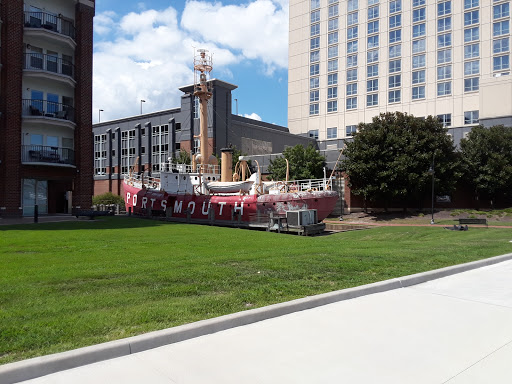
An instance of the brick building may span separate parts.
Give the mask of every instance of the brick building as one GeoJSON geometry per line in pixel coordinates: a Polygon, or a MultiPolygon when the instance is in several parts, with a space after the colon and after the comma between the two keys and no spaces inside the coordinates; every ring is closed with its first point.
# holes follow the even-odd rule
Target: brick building
{"type": "Polygon", "coordinates": [[[0,216],[32,215],[36,204],[41,214],[66,213],[73,207],[90,207],[93,190],[92,81],[93,22],[95,7],[94,0],[9,0],[2,2],[0,10],[1,27],[0,114],[0,216]]]}

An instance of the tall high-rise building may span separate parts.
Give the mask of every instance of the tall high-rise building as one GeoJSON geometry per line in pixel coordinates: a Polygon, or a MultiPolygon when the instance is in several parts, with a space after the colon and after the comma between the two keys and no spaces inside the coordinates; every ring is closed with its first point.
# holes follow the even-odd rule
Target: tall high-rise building
{"type": "Polygon", "coordinates": [[[40,213],[66,213],[73,207],[90,208],[93,189],[92,93],[92,57],[94,0],[5,0],[1,2],[0,15],[1,23],[0,114],[0,216],[33,215],[36,204],[40,213]]]}
{"type": "Polygon", "coordinates": [[[323,149],[338,148],[343,145],[343,140],[353,135],[360,122],[370,122],[373,117],[386,112],[400,111],[420,117],[429,115],[438,116],[457,144],[474,125],[512,124],[512,77],[510,73],[510,0],[290,0],[288,125],[291,132],[316,137],[323,143],[323,149]]]}

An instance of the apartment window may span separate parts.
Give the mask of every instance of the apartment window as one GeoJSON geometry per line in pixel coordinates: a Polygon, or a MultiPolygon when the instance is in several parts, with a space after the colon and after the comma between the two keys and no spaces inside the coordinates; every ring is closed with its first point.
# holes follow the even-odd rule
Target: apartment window
{"type": "Polygon", "coordinates": [[[357,69],[350,69],[352,70],[347,70],[347,82],[354,81],[358,80],[357,79],[357,69]]]}
{"type": "Polygon", "coordinates": [[[498,36],[506,34],[510,33],[509,32],[509,20],[506,20],[502,21],[493,23],[493,36],[498,36]]]}
{"type": "Polygon", "coordinates": [[[198,97],[194,97],[194,119],[198,119],[199,118],[200,108],[200,102],[198,97]]]}
{"type": "Polygon", "coordinates": [[[423,67],[427,66],[426,65],[426,55],[424,54],[420,54],[422,55],[417,55],[412,57],[412,68],[415,69],[423,67]]]}
{"type": "MultiPolygon", "coordinates": [[[[94,164],[95,169],[94,171],[95,175],[106,175],[106,165],[107,153],[106,148],[107,134],[102,134],[100,135],[95,135],[94,138],[94,164]]],[[[41,142],[42,144],[42,139],[41,142]]]]}
{"type": "Polygon", "coordinates": [[[375,6],[373,7],[369,7],[368,10],[368,20],[369,20],[380,17],[379,16],[379,6],[375,6]]]}
{"type": "Polygon", "coordinates": [[[401,0],[391,0],[389,4],[389,12],[390,14],[394,13],[402,11],[401,10],[401,0]]]}
{"type": "Polygon", "coordinates": [[[317,129],[315,130],[309,130],[308,133],[308,137],[316,139],[318,139],[319,135],[319,130],[317,129]]]}
{"type": "Polygon", "coordinates": [[[479,78],[477,77],[473,78],[470,78],[464,79],[464,92],[468,92],[475,91],[479,90],[479,78]]]}
{"type": "Polygon", "coordinates": [[[389,73],[392,73],[401,71],[401,61],[400,59],[398,60],[393,60],[389,61],[389,73]]]}
{"type": "Polygon", "coordinates": [[[413,3],[413,7],[421,6],[426,4],[426,0],[413,0],[412,3],[413,3]]]}
{"type": "Polygon", "coordinates": [[[367,66],[367,77],[373,77],[378,76],[378,64],[373,64],[375,65],[371,65],[367,66]]]}
{"type": "Polygon", "coordinates": [[[473,61],[469,62],[465,62],[464,65],[464,74],[465,76],[479,74],[480,70],[479,71],[480,67],[479,64],[481,63],[478,61],[473,61]]]}
{"type": "Polygon", "coordinates": [[[314,91],[310,91],[310,102],[314,102],[319,101],[319,90],[312,90],[314,91]]]}
{"type": "MultiPolygon", "coordinates": [[[[479,43],[475,43],[477,44],[473,44],[464,46],[464,57],[465,59],[470,58],[479,57],[479,43]]],[[[509,38],[505,39],[508,40],[508,39],[509,38]]]]}
{"type": "Polygon", "coordinates": [[[320,59],[320,51],[318,50],[314,51],[311,51],[310,54],[310,61],[311,63],[318,62],[320,59]]]}
{"type": "Polygon", "coordinates": [[[472,124],[477,124],[479,121],[479,111],[468,111],[464,112],[464,123],[465,125],[472,124]]]}
{"type": "Polygon", "coordinates": [[[328,46],[328,58],[330,59],[338,56],[338,45],[328,46]]]}
{"type": "Polygon", "coordinates": [[[368,35],[376,33],[380,32],[379,31],[379,21],[377,20],[368,23],[368,35]]]}
{"type": "Polygon", "coordinates": [[[353,11],[358,9],[358,0],[348,0],[347,8],[348,12],[353,11]]]}
{"type": "Polygon", "coordinates": [[[338,74],[336,73],[332,74],[329,74],[327,80],[327,84],[330,85],[336,85],[338,82],[338,74]]]}
{"type": "Polygon", "coordinates": [[[451,28],[451,17],[447,17],[439,19],[438,20],[438,32],[441,32],[452,29],[451,28]]]}
{"type": "Polygon", "coordinates": [[[446,128],[446,127],[450,127],[452,123],[452,119],[451,114],[441,114],[437,116],[440,123],[446,128]]]}
{"type": "Polygon", "coordinates": [[[447,49],[443,50],[439,50],[437,53],[438,58],[437,61],[438,64],[442,64],[444,63],[451,62],[451,49],[447,49]]]}
{"type": "Polygon", "coordinates": [[[152,170],[155,172],[159,172],[161,169],[161,165],[166,163],[167,159],[169,155],[169,129],[168,125],[162,125],[158,126],[152,127],[152,151],[151,155],[152,159],[152,170]]]}
{"type": "Polygon", "coordinates": [[[401,55],[401,44],[397,44],[395,45],[391,45],[389,48],[389,57],[390,59],[398,57],[402,56],[401,55]]]}
{"type": "Polygon", "coordinates": [[[358,42],[356,39],[355,41],[351,41],[347,42],[347,53],[351,53],[359,51],[358,50],[358,42]]]}
{"type": "Polygon", "coordinates": [[[347,68],[353,67],[357,66],[357,54],[353,55],[351,55],[347,56],[347,68]]]}
{"type": "Polygon", "coordinates": [[[327,90],[327,97],[328,99],[337,98],[338,96],[338,88],[336,87],[329,87],[327,90]]]}
{"type": "Polygon", "coordinates": [[[393,30],[389,32],[389,42],[390,44],[401,41],[401,29],[396,29],[398,30],[393,30]]]}
{"type": "Polygon", "coordinates": [[[375,35],[373,36],[369,36],[367,39],[368,43],[367,46],[370,50],[370,48],[375,48],[379,46],[379,35],[375,35]]]}
{"type": "Polygon", "coordinates": [[[333,100],[335,101],[328,101],[327,104],[327,111],[328,113],[337,112],[338,107],[337,100],[333,100]]]}
{"type": "Polygon", "coordinates": [[[451,93],[451,82],[444,82],[442,83],[438,83],[437,86],[437,95],[439,96],[443,96],[450,95],[451,93]]]}
{"type": "Polygon", "coordinates": [[[508,2],[502,4],[496,5],[493,8],[493,19],[497,19],[505,17],[509,17],[510,13],[509,8],[510,6],[508,2]]]}
{"type": "Polygon", "coordinates": [[[378,50],[374,50],[372,51],[368,51],[367,54],[367,63],[370,63],[377,62],[379,58],[378,50]]]}
{"type": "Polygon", "coordinates": [[[509,51],[509,39],[508,37],[506,38],[498,39],[493,41],[493,53],[498,53],[505,52],[509,51]]]}
{"type": "Polygon", "coordinates": [[[425,97],[425,86],[420,86],[416,87],[413,87],[412,90],[412,98],[413,100],[424,99],[425,97]]]}
{"type": "Polygon", "coordinates": [[[334,5],[330,5],[328,9],[328,17],[333,17],[338,16],[339,11],[339,7],[338,4],[332,4],[334,5]]]}
{"type": "Polygon", "coordinates": [[[357,107],[357,97],[352,97],[354,98],[347,98],[346,101],[346,109],[349,110],[356,109],[357,107]]]}
{"type": "Polygon", "coordinates": [[[347,137],[352,136],[357,132],[357,126],[355,125],[348,125],[350,126],[346,126],[346,135],[347,137]]]}
{"type": "Polygon", "coordinates": [[[496,71],[497,71],[510,68],[509,67],[509,55],[506,55],[502,56],[498,56],[493,58],[493,70],[496,71]]]}
{"type": "Polygon", "coordinates": [[[310,76],[318,75],[319,73],[319,64],[314,64],[310,66],[310,76]]]}
{"type": "Polygon", "coordinates": [[[318,10],[311,12],[310,22],[312,23],[316,23],[320,21],[320,11],[318,10]]]}
{"type": "Polygon", "coordinates": [[[328,30],[329,32],[338,29],[339,23],[337,16],[336,18],[328,19],[328,30]]]}
{"type": "Polygon", "coordinates": [[[413,22],[417,22],[422,21],[426,19],[426,8],[421,8],[417,9],[414,9],[413,12],[413,22]]]}
{"type": "Polygon", "coordinates": [[[319,104],[317,103],[313,103],[315,104],[310,104],[310,109],[309,114],[310,116],[314,115],[318,115],[319,113],[319,104]]]}
{"type": "Polygon", "coordinates": [[[426,74],[425,70],[419,70],[421,71],[416,71],[412,72],[412,84],[415,84],[424,83],[425,81],[426,76],[424,75],[426,74]]]}
{"type": "Polygon", "coordinates": [[[312,77],[314,78],[310,78],[310,89],[318,88],[319,86],[319,78],[317,77],[312,77]]]}
{"type": "Polygon", "coordinates": [[[372,5],[380,3],[379,2],[379,0],[368,0],[368,5],[372,5]]]}
{"type": "Polygon", "coordinates": [[[358,24],[358,12],[353,12],[355,13],[349,13],[347,16],[347,25],[350,26],[356,24],[358,24]]]}
{"type": "Polygon", "coordinates": [[[426,39],[424,38],[422,39],[414,40],[412,43],[412,52],[413,54],[423,52],[427,51],[426,50],[426,39]]]}
{"type": "Polygon", "coordinates": [[[349,96],[357,94],[357,87],[358,89],[357,83],[350,83],[346,85],[346,95],[349,96]]]}
{"type": "Polygon", "coordinates": [[[401,90],[391,90],[393,91],[389,91],[388,96],[389,103],[391,103],[400,102],[401,98],[401,90]]]}
{"type": "Polygon", "coordinates": [[[437,68],[437,80],[443,80],[450,79],[452,76],[452,67],[451,65],[447,65],[445,66],[441,66],[437,68]]]}
{"type": "Polygon", "coordinates": [[[438,35],[438,40],[437,47],[440,48],[441,48],[453,45],[452,44],[452,34],[450,33],[445,33],[447,34],[438,35]]]}
{"type": "Polygon", "coordinates": [[[438,16],[442,16],[451,13],[451,1],[447,1],[439,3],[438,4],[438,16]]]}
{"type": "Polygon", "coordinates": [[[332,32],[328,34],[328,43],[329,45],[338,43],[338,31],[334,32],[332,32]]]}
{"type": "Polygon", "coordinates": [[[378,105],[378,94],[371,94],[367,95],[367,107],[374,106],[378,105]]]}
{"type": "Polygon", "coordinates": [[[327,128],[327,139],[332,139],[337,138],[337,128],[335,127],[331,127],[333,128],[327,128]]]}
{"type": "Polygon", "coordinates": [[[470,8],[477,7],[479,4],[479,0],[464,0],[464,9],[468,9],[470,8]]]}
{"type": "Polygon", "coordinates": [[[395,14],[397,15],[390,16],[389,19],[389,27],[390,29],[398,27],[402,26],[401,25],[401,14],[395,14]]]}
{"type": "Polygon", "coordinates": [[[479,23],[479,10],[475,10],[473,11],[472,11],[464,13],[464,26],[467,26],[479,23]]]}
{"type": "Polygon", "coordinates": [[[401,85],[401,75],[394,75],[389,77],[389,88],[393,88],[400,87],[401,85]]]}
{"type": "Polygon", "coordinates": [[[479,27],[472,27],[474,28],[469,28],[464,30],[464,41],[465,43],[474,41],[479,40],[479,27]]]}
{"type": "Polygon", "coordinates": [[[319,37],[315,37],[310,40],[310,49],[316,49],[320,47],[320,39],[319,37]]]}
{"type": "Polygon", "coordinates": [[[311,37],[316,36],[320,34],[320,24],[312,24],[310,27],[310,35],[311,37]]]}
{"type": "Polygon", "coordinates": [[[121,173],[126,175],[129,171],[129,168],[134,164],[135,156],[135,130],[121,131],[121,173]]]}
{"type": "Polygon", "coordinates": [[[312,10],[320,8],[320,0],[311,0],[311,8],[312,10]]]}
{"type": "Polygon", "coordinates": [[[367,81],[367,92],[379,91],[378,90],[378,79],[372,79],[367,81]]]}
{"type": "Polygon", "coordinates": [[[338,60],[336,59],[332,60],[329,60],[328,62],[328,66],[327,68],[328,72],[333,72],[338,70],[338,60]]]}
{"type": "Polygon", "coordinates": [[[358,26],[353,26],[355,27],[349,27],[347,30],[347,39],[349,40],[354,39],[358,37],[358,26]]]}

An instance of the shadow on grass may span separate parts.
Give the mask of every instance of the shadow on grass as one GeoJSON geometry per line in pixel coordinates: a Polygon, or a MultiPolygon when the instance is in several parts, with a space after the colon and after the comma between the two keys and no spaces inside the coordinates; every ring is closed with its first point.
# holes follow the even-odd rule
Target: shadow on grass
{"type": "Polygon", "coordinates": [[[137,217],[129,217],[124,216],[120,217],[103,217],[92,220],[63,221],[57,222],[47,222],[5,225],[0,225],[0,232],[6,232],[14,230],[18,231],[22,230],[37,231],[76,230],[83,230],[94,229],[92,230],[105,229],[140,228],[156,227],[166,225],[171,225],[180,224],[180,223],[156,220],[137,217]]]}

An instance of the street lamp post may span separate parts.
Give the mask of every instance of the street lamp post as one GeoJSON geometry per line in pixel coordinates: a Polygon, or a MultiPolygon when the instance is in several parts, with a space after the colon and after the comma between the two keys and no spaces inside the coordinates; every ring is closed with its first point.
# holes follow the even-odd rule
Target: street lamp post
{"type": "Polygon", "coordinates": [[[98,116],[98,122],[102,121],[101,120],[101,112],[105,110],[101,109],[99,109],[98,116]]]}
{"type": "Polygon", "coordinates": [[[430,225],[434,224],[434,195],[435,175],[435,152],[433,155],[431,166],[428,172],[432,175],[432,186],[431,205],[431,220],[430,225]]]}
{"type": "Polygon", "coordinates": [[[233,99],[235,100],[236,108],[236,114],[238,117],[238,99],[237,98],[233,99]]]}
{"type": "Polygon", "coordinates": [[[145,103],[146,101],[142,99],[140,101],[140,113],[142,116],[142,103],[145,103]]]}

